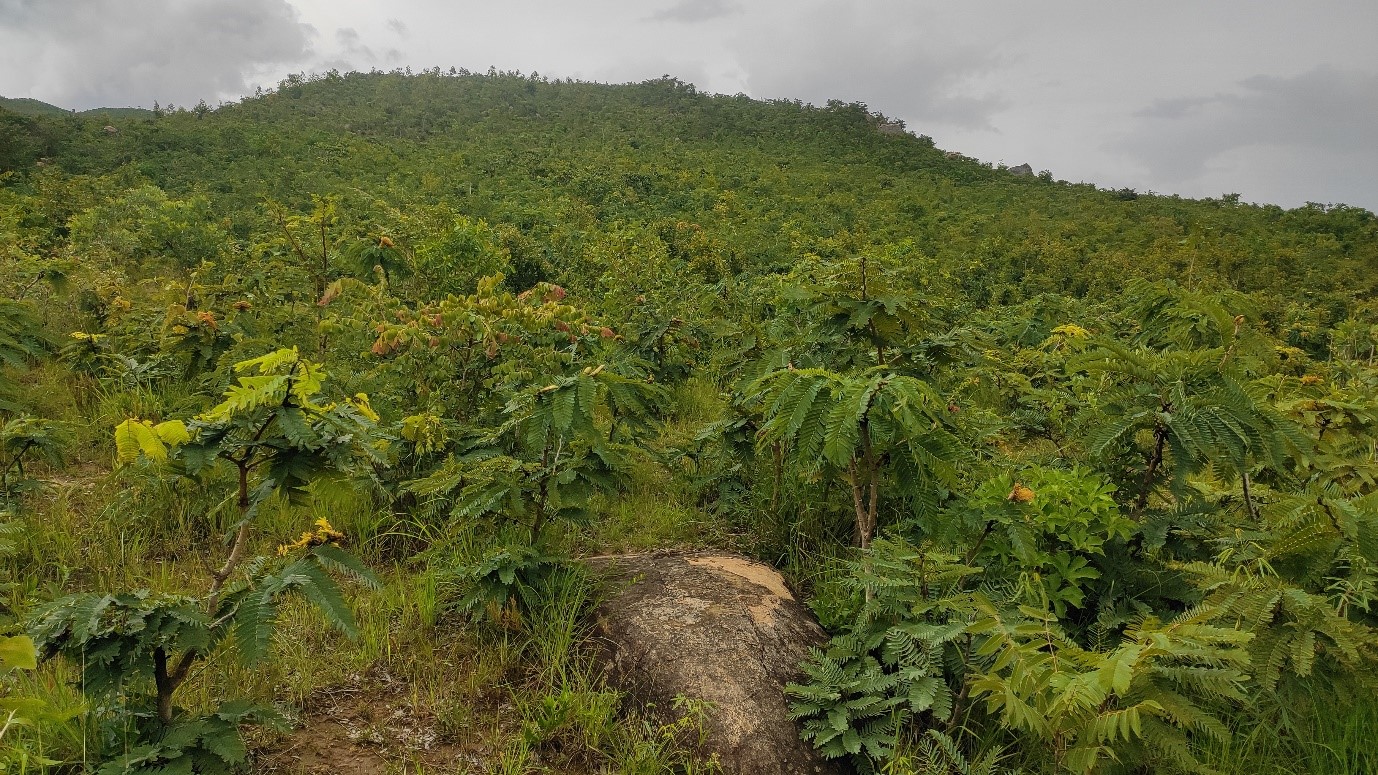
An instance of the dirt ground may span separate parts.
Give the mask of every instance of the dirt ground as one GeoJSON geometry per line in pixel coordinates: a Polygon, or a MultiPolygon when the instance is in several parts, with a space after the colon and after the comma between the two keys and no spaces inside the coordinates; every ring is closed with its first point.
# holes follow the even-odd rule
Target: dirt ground
{"type": "MultiPolygon", "coordinates": [[[[444,730],[444,724],[427,708],[417,702],[407,683],[378,670],[344,685],[312,694],[302,711],[297,728],[258,749],[253,773],[293,775],[378,775],[388,773],[426,773],[462,775],[488,773],[499,755],[488,746],[485,735],[444,730]]],[[[501,715],[497,707],[488,711],[501,715]]]]}

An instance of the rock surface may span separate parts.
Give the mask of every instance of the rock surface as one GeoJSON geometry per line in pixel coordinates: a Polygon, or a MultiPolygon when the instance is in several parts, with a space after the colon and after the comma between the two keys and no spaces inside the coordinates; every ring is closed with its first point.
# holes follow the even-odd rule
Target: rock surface
{"type": "Polygon", "coordinates": [[[706,720],[705,754],[716,754],[726,775],[839,775],[845,771],[840,763],[826,761],[799,737],[799,728],[789,717],[783,685],[801,677],[798,667],[810,647],[825,643],[826,635],[772,568],[738,556],[717,554],[654,554],[594,558],[590,562],[607,582],[610,592],[596,612],[597,635],[604,641],[605,667],[609,682],[664,715],[678,696],[710,702],[706,720]]]}
{"type": "Polygon", "coordinates": [[[1033,174],[1032,166],[1027,163],[1025,163],[1008,169],[1009,173],[1016,176],[1029,176],[1033,174]]]}

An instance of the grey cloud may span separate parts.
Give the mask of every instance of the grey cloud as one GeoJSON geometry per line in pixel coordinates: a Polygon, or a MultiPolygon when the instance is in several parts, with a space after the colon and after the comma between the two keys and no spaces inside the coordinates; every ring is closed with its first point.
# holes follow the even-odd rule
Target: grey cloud
{"type": "Polygon", "coordinates": [[[728,0],[680,0],[672,5],[649,15],[648,20],[697,23],[715,20],[739,13],[743,10],[739,5],[728,0]]]}
{"type": "Polygon", "coordinates": [[[125,0],[119,4],[95,0],[71,0],[62,3],[33,0],[0,1],[0,53],[0,91],[31,93],[67,107],[79,108],[159,101],[186,104],[202,99],[209,101],[250,91],[250,78],[275,65],[300,61],[308,52],[312,29],[299,21],[296,11],[286,0],[125,0]]]}
{"type": "Polygon", "coordinates": [[[816,7],[813,19],[785,30],[774,26],[761,27],[738,38],[735,48],[752,95],[761,97],[805,99],[818,104],[829,99],[866,102],[873,109],[906,119],[913,131],[923,132],[927,123],[970,129],[993,129],[993,116],[1008,104],[1004,97],[973,92],[969,80],[989,72],[1001,63],[993,48],[955,47],[946,43],[949,33],[937,24],[925,24],[922,9],[911,8],[899,19],[882,20],[867,17],[863,6],[835,2],[816,7]]]}
{"type": "Polygon", "coordinates": [[[1155,102],[1136,115],[1144,119],[1117,145],[1147,165],[1149,169],[1170,179],[1186,180],[1203,173],[1214,160],[1241,153],[1241,149],[1266,147],[1349,158],[1371,173],[1378,170],[1378,150],[1372,143],[1374,127],[1378,127],[1378,73],[1320,68],[1291,77],[1255,76],[1241,81],[1235,91],[1208,97],[1155,102]]]}
{"type": "Polygon", "coordinates": [[[396,35],[404,37],[408,34],[408,30],[407,26],[401,19],[395,18],[389,18],[386,22],[386,27],[396,35]]]}
{"type": "Polygon", "coordinates": [[[1215,98],[1205,97],[1187,97],[1178,98],[1161,99],[1134,113],[1134,117],[1145,118],[1180,119],[1197,113],[1204,107],[1212,103],[1215,98]]]}
{"type": "Polygon", "coordinates": [[[336,31],[336,40],[347,57],[352,58],[361,58],[367,61],[377,61],[373,50],[363,43],[359,33],[354,28],[342,28],[336,31]]]}

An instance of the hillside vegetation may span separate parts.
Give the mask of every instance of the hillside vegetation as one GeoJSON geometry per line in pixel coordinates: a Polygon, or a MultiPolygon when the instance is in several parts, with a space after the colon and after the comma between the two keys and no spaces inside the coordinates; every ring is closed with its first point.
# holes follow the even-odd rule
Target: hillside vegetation
{"type": "Polygon", "coordinates": [[[1019,175],[944,150],[857,104],[810,105],[709,95],[671,78],[618,86],[441,71],[296,77],[240,103],[140,113],[0,110],[0,709],[0,764],[21,772],[289,772],[304,749],[338,772],[346,748],[361,771],[711,773],[693,748],[703,706],[672,723],[600,685],[582,615],[600,594],[578,557],[642,549],[708,547],[743,552],[781,568],[834,638],[787,691],[807,740],[865,773],[1376,772],[1378,624],[1378,218],[1347,205],[1253,206],[1230,194],[1203,201],[1019,175]]]}

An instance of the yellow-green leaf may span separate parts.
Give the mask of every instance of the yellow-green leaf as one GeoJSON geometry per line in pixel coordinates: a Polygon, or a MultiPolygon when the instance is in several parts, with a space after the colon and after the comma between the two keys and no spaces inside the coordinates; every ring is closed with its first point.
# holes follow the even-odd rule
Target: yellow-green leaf
{"type": "Polygon", "coordinates": [[[164,440],[155,432],[151,422],[130,417],[114,428],[118,462],[122,464],[133,462],[141,455],[157,461],[167,460],[167,452],[164,440]]]}
{"type": "Polygon", "coordinates": [[[169,420],[154,426],[153,430],[164,443],[171,447],[176,447],[189,442],[191,438],[188,429],[182,421],[176,420],[169,420]]]}
{"type": "Polygon", "coordinates": [[[26,669],[31,670],[37,668],[36,650],[33,641],[27,636],[0,637],[0,675],[16,669],[26,669]]]}

